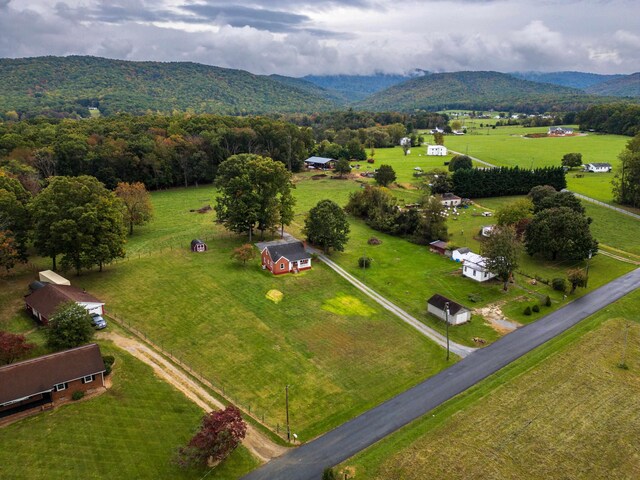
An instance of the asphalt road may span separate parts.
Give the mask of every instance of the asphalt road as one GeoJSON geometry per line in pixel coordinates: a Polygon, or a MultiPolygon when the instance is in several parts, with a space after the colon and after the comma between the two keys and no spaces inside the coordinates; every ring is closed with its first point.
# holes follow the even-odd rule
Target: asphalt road
{"type": "Polygon", "coordinates": [[[636,269],[533,323],[514,331],[491,345],[473,353],[444,371],[310,442],[275,459],[245,476],[244,480],[320,480],[324,468],[338,464],[467,389],[530,351],[562,333],[582,320],[630,292],[640,287],[640,269],[636,269]]]}

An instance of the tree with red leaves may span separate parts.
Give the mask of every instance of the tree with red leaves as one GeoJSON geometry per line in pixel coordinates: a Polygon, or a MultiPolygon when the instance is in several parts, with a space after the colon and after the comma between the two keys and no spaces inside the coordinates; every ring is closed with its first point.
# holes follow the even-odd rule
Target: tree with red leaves
{"type": "Polygon", "coordinates": [[[13,334],[8,332],[0,331],[0,365],[9,364],[19,359],[24,356],[36,346],[33,344],[27,343],[25,336],[18,334],[13,334]]]}
{"type": "Polygon", "coordinates": [[[245,436],[247,427],[238,408],[230,404],[226,409],[209,413],[204,416],[199,430],[192,438],[186,447],[179,448],[175,462],[185,468],[197,465],[204,465],[215,466],[224,460],[240,443],[245,436]]]}

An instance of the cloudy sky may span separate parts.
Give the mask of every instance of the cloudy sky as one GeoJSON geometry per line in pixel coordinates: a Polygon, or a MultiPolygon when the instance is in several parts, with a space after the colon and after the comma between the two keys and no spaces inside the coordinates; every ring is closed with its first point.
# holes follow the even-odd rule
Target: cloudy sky
{"type": "Polygon", "coordinates": [[[267,1],[236,0],[0,0],[0,57],[84,54],[131,60],[190,61],[266,74],[276,73],[285,75],[399,73],[418,68],[435,71],[482,70],[513,71],[544,71],[575,70],[602,73],[632,73],[640,70],[640,5],[638,0],[276,0],[267,1]]]}

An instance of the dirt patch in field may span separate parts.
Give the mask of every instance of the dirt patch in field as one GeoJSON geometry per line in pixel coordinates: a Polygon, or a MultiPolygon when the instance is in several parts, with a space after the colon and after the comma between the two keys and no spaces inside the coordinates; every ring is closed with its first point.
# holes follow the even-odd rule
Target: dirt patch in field
{"type": "Polygon", "coordinates": [[[497,332],[502,335],[509,333],[519,327],[522,324],[507,319],[501,309],[504,302],[499,302],[499,303],[488,305],[484,307],[473,310],[474,314],[482,316],[487,324],[493,328],[497,332]]]}
{"type": "Polygon", "coordinates": [[[319,180],[328,177],[328,175],[326,174],[317,174],[310,177],[314,180],[319,180]]]}

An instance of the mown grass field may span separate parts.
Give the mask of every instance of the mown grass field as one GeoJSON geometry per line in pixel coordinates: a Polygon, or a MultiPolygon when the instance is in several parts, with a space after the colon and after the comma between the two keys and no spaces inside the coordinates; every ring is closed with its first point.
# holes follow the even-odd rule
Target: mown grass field
{"type": "Polygon", "coordinates": [[[391,480],[470,478],[512,479],[521,478],[629,479],[640,477],[640,452],[637,441],[640,430],[638,403],[640,391],[640,293],[636,291],[591,317],[559,338],[541,347],[459,396],[341,465],[338,470],[348,469],[349,478],[391,480]],[[628,330],[625,360],[629,370],[618,368],[625,350],[625,326],[628,330]]]}
{"type": "Polygon", "coordinates": [[[614,135],[589,134],[582,136],[538,138],[527,138],[523,136],[532,133],[547,133],[548,127],[528,128],[516,127],[500,127],[462,136],[446,136],[445,145],[449,148],[478,158],[498,166],[520,166],[524,168],[551,166],[560,166],[563,154],[574,152],[583,153],[583,163],[608,162],[614,167],[613,172],[600,174],[586,173],[580,178],[575,175],[583,173],[578,170],[568,172],[567,177],[568,189],[608,203],[612,203],[611,179],[619,166],[618,155],[625,147],[630,137],[614,135]]]}
{"type": "Polygon", "coordinates": [[[112,354],[117,358],[112,376],[113,386],[102,395],[27,418],[0,429],[0,478],[7,480],[69,478],[192,479],[207,478],[220,480],[238,478],[258,465],[244,447],[240,447],[221,465],[210,473],[208,469],[182,470],[172,464],[171,459],[176,448],[185,444],[199,425],[203,412],[180,393],[156,377],[150,368],[123,351],[103,342],[101,348],[103,354],[112,354]]]}

